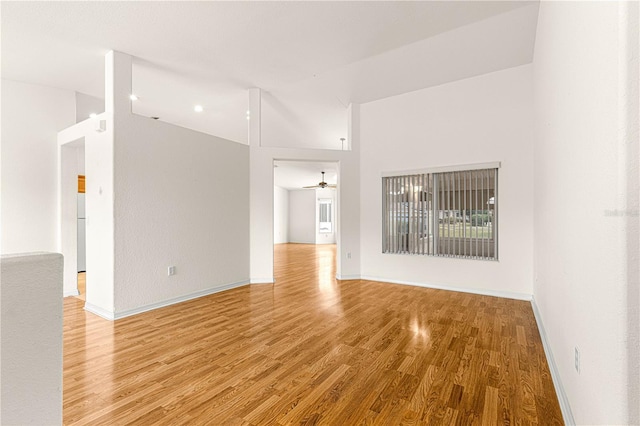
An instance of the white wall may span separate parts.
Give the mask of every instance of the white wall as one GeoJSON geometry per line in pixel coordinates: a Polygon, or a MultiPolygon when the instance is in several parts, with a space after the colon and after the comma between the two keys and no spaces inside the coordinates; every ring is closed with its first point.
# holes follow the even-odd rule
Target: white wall
{"type": "Polygon", "coordinates": [[[535,274],[534,295],[558,371],[577,424],[640,424],[638,392],[639,369],[638,326],[638,122],[638,2],[541,2],[534,59],[535,127],[535,274]],[[574,347],[580,349],[581,371],[574,370],[574,347]]]}
{"type": "Polygon", "coordinates": [[[527,298],[532,294],[533,264],[533,171],[531,65],[526,65],[372,102],[361,106],[361,167],[360,216],[361,230],[362,276],[373,279],[458,288],[470,291],[480,291],[527,298]],[[499,172],[500,219],[499,224],[499,262],[417,256],[381,254],[381,228],[381,173],[441,166],[460,165],[498,161],[503,164],[499,172]]]}
{"type": "Polygon", "coordinates": [[[347,112],[336,107],[341,105],[335,94],[335,90],[326,90],[324,85],[322,90],[302,90],[298,87],[274,92],[270,91],[262,93],[262,128],[261,137],[263,146],[339,150],[343,149],[340,138],[347,138],[347,112]]]}
{"type": "Polygon", "coordinates": [[[99,114],[105,111],[104,100],[92,96],[77,92],[75,92],[76,110],[76,123],[83,121],[89,118],[91,114],[99,114]]]}
{"type": "Polygon", "coordinates": [[[113,113],[101,113],[96,120],[106,120],[106,132],[95,132],[95,120],[86,120],[58,133],[60,176],[61,223],[60,250],[64,257],[64,295],[77,294],[77,178],[81,165],[78,161],[73,161],[75,153],[84,145],[86,174],[85,212],[86,216],[86,253],[87,285],[85,308],[93,312],[97,312],[106,317],[113,316],[114,298],[114,195],[113,183],[114,179],[113,158],[114,144],[113,113]]]}
{"type": "Polygon", "coordinates": [[[63,320],[62,291],[62,276],[63,260],[61,254],[47,253],[36,254],[2,256],[1,265],[2,284],[1,289],[1,342],[0,347],[1,371],[0,392],[2,425],[62,425],[63,320]]]}
{"type": "Polygon", "coordinates": [[[115,161],[115,222],[116,312],[121,312],[199,292],[203,292],[220,287],[249,281],[249,266],[248,147],[243,145],[140,116],[132,115],[119,126],[117,121],[115,161]],[[177,275],[167,277],[167,267],[171,265],[176,266],[177,275]]]}
{"type": "Polygon", "coordinates": [[[286,189],[278,186],[274,186],[274,244],[289,243],[289,191],[286,189]]]}
{"type": "Polygon", "coordinates": [[[118,318],[248,283],[249,276],[249,150],[247,146],[133,114],[128,96],[131,91],[131,56],[111,51],[105,60],[105,111],[93,120],[86,120],[58,134],[60,144],[84,137],[86,161],[87,269],[87,310],[111,319],[118,318]],[[106,131],[95,132],[95,123],[102,120],[106,121],[106,131]],[[176,275],[167,276],[168,266],[176,266],[176,275]]]}
{"type": "Polygon", "coordinates": [[[316,244],[316,196],[314,190],[291,190],[289,193],[289,241],[293,243],[299,243],[316,244]]]}
{"type": "Polygon", "coordinates": [[[336,244],[336,210],[336,191],[329,189],[303,190],[288,190],[274,185],[274,240],[275,244],[290,242],[295,243],[320,244],[336,244]],[[329,233],[319,233],[318,220],[318,203],[320,199],[332,199],[333,232],[329,233]]]}
{"type": "Polygon", "coordinates": [[[57,234],[58,204],[57,199],[58,174],[57,169],[57,132],[75,123],[75,97],[74,92],[12,81],[3,79],[1,99],[2,105],[1,191],[2,195],[1,218],[1,253],[11,253],[41,251],[58,251],[57,234]]]}
{"type": "Polygon", "coordinates": [[[249,151],[247,146],[173,125],[130,113],[130,102],[127,95],[131,90],[131,58],[120,54],[116,56],[114,98],[115,126],[114,159],[115,229],[115,297],[114,310],[116,317],[126,315],[152,307],[246,283],[249,279],[249,151]],[[176,266],[176,276],[167,276],[168,266],[176,266]]]}
{"type": "Polygon", "coordinates": [[[77,147],[77,162],[78,174],[83,175],[85,174],[85,149],[84,142],[77,147]]]}

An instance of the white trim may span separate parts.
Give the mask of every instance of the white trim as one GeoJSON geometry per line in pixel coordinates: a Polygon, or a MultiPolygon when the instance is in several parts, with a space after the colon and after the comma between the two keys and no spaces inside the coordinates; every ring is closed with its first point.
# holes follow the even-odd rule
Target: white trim
{"type": "Polygon", "coordinates": [[[218,287],[197,292],[171,299],[163,301],[116,313],[109,312],[103,309],[89,303],[85,303],[85,310],[112,321],[145,312],[172,305],[209,295],[235,288],[244,286],[250,283],[246,280],[244,281],[228,284],[218,287]]]}
{"type": "Polygon", "coordinates": [[[87,302],[85,302],[84,310],[99,316],[105,319],[112,321],[116,318],[114,318],[114,313],[87,302]]]}
{"type": "Polygon", "coordinates": [[[532,297],[531,302],[533,312],[535,317],[549,368],[556,393],[558,399],[565,424],[570,426],[576,424],[573,416],[568,398],[563,387],[560,374],[554,359],[552,351],[546,334],[541,315],[539,311],[534,297],[532,297]]]}
{"type": "Polygon", "coordinates": [[[363,276],[359,279],[365,280],[376,281],[386,283],[398,284],[437,289],[441,290],[452,291],[475,294],[479,295],[497,297],[510,299],[530,301],[532,298],[532,294],[499,291],[484,289],[473,289],[462,287],[457,287],[444,284],[424,283],[400,280],[393,280],[385,278],[368,276],[363,276]]]}
{"type": "Polygon", "coordinates": [[[360,275],[346,275],[336,274],[336,280],[357,280],[361,279],[360,275]]]}
{"type": "Polygon", "coordinates": [[[79,291],[76,289],[68,292],[64,292],[63,294],[63,298],[74,296],[76,296],[80,295],[79,291]]]}
{"type": "Polygon", "coordinates": [[[273,277],[269,277],[265,278],[251,278],[250,280],[250,284],[271,284],[275,283],[275,278],[273,277]]]}
{"type": "Polygon", "coordinates": [[[224,285],[219,287],[208,289],[171,299],[124,311],[115,313],[115,320],[152,310],[168,306],[190,300],[239,287],[250,284],[247,280],[224,285]]]}
{"type": "Polygon", "coordinates": [[[464,165],[434,167],[422,169],[407,170],[401,171],[382,172],[382,177],[386,177],[403,176],[420,174],[437,173],[460,171],[480,170],[485,169],[494,169],[502,167],[500,162],[489,162],[487,163],[479,163],[464,165]]]}

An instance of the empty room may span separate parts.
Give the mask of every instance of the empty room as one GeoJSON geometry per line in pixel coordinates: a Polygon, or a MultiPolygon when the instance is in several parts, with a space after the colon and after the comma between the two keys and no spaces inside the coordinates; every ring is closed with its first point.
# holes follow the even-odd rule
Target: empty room
{"type": "Polygon", "coordinates": [[[375,425],[640,425],[640,3],[633,1],[263,1],[1,2],[1,160],[0,425],[287,425],[292,424],[375,425]]]}

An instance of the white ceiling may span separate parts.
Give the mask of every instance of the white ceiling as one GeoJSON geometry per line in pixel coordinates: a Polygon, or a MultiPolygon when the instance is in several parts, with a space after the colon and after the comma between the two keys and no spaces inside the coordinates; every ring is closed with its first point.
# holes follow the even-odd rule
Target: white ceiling
{"type": "Polygon", "coordinates": [[[2,2],[2,77],[71,90],[103,98],[104,82],[103,55],[112,49],[134,55],[133,88],[140,100],[134,103],[134,112],[244,143],[247,139],[247,88],[263,88],[263,143],[267,145],[340,149],[339,137],[346,137],[346,106],[352,102],[361,103],[531,62],[538,8],[537,2],[517,1],[449,1],[399,2],[395,1],[295,2],[2,2]],[[194,104],[204,105],[204,113],[193,113],[194,104]]]}
{"type": "Polygon", "coordinates": [[[337,184],[338,163],[332,162],[323,162],[278,160],[274,162],[274,185],[291,190],[301,189],[306,186],[311,186],[316,185],[322,180],[322,176],[321,172],[325,172],[324,179],[326,183],[333,184],[337,184]]]}

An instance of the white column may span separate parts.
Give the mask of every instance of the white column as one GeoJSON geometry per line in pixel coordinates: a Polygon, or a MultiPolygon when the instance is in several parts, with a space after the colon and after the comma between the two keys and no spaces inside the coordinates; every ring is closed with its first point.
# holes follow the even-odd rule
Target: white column
{"type": "Polygon", "coordinates": [[[273,160],[268,149],[261,148],[261,89],[252,87],[249,91],[249,116],[250,174],[250,278],[252,283],[270,283],[274,281],[273,274],[273,190],[273,160]]]}
{"type": "Polygon", "coordinates": [[[132,56],[116,51],[109,51],[105,57],[105,111],[112,114],[116,113],[120,114],[122,113],[131,114],[131,103],[130,96],[132,93],[132,56]]]}
{"type": "Polygon", "coordinates": [[[339,215],[337,223],[336,234],[339,251],[336,260],[336,271],[338,279],[360,278],[360,167],[359,152],[360,130],[360,104],[350,104],[347,111],[348,125],[348,131],[346,143],[349,147],[347,151],[343,151],[343,157],[340,163],[338,182],[337,204],[339,215]]]}
{"type": "Polygon", "coordinates": [[[120,159],[117,134],[122,134],[131,116],[132,70],[132,56],[120,52],[112,51],[105,55],[105,108],[106,132],[90,132],[85,139],[86,174],[87,178],[86,189],[86,241],[87,255],[86,262],[87,272],[85,309],[108,319],[114,318],[117,299],[116,288],[116,223],[118,219],[116,199],[116,195],[126,182],[119,182],[117,170],[120,159]]]}

